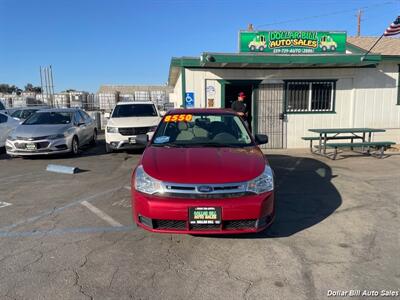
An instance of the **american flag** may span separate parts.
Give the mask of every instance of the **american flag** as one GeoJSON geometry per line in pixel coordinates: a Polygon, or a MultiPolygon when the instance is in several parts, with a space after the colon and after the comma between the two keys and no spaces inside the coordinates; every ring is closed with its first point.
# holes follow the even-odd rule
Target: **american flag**
{"type": "Polygon", "coordinates": [[[400,33],[400,16],[398,16],[394,22],[390,24],[390,26],[385,30],[384,35],[385,36],[390,36],[395,35],[400,33]]]}

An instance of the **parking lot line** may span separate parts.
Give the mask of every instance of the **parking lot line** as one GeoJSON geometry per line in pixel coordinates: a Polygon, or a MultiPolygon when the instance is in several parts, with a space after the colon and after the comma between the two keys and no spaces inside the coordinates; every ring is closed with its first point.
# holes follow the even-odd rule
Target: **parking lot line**
{"type": "Polygon", "coordinates": [[[123,225],[118,222],[108,215],[99,209],[88,202],[86,201],[81,202],[81,204],[86,207],[95,214],[102,219],[110,224],[111,226],[116,227],[123,227],[123,225]]]}
{"type": "Polygon", "coordinates": [[[35,222],[36,221],[42,218],[50,215],[54,213],[57,213],[65,209],[76,205],[79,204],[84,201],[89,201],[101,196],[117,191],[121,189],[121,187],[111,189],[98,193],[97,193],[87,197],[76,200],[64,206],[57,208],[48,210],[37,215],[24,220],[19,221],[13,224],[0,228],[0,232],[10,230],[19,226],[24,225],[35,222]]]}
{"type": "Polygon", "coordinates": [[[0,200],[0,208],[4,208],[5,207],[10,206],[13,204],[6,202],[1,202],[0,200]]]}
{"type": "Polygon", "coordinates": [[[24,237],[41,236],[48,236],[68,234],[81,233],[89,233],[87,234],[93,233],[116,232],[126,232],[135,230],[137,228],[133,225],[129,226],[115,227],[95,227],[67,228],[61,229],[45,230],[25,231],[21,232],[19,231],[15,232],[0,231],[0,238],[24,237]]]}

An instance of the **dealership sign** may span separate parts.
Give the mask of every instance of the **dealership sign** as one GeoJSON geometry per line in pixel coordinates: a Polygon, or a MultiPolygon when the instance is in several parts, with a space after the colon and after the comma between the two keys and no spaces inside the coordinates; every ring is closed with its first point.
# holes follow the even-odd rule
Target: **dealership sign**
{"type": "Polygon", "coordinates": [[[346,32],[316,31],[240,31],[239,42],[240,52],[251,52],[258,53],[262,52],[280,54],[301,54],[324,53],[344,53],[346,49],[346,32]]]}

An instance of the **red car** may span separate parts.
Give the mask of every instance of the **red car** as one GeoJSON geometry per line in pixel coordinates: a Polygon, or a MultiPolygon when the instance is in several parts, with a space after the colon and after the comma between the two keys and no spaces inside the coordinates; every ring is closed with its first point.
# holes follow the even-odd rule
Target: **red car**
{"type": "MultiPolygon", "coordinates": [[[[132,206],[134,219],[138,226],[153,232],[194,234],[236,234],[262,231],[270,225],[274,218],[274,179],[272,170],[258,145],[268,143],[267,135],[257,135],[253,138],[242,119],[233,111],[221,109],[179,109],[168,112],[163,118],[143,154],[139,164],[134,171],[132,177],[132,206]]],[[[147,135],[137,137],[137,143],[147,143],[147,135]]]]}

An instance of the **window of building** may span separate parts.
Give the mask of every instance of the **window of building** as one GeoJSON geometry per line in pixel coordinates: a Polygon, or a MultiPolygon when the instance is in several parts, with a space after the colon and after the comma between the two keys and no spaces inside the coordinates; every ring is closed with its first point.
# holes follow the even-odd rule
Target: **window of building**
{"type": "Polygon", "coordinates": [[[335,90],[336,81],[332,80],[325,80],[323,81],[286,81],[285,85],[286,97],[286,112],[334,112],[335,90]]]}

